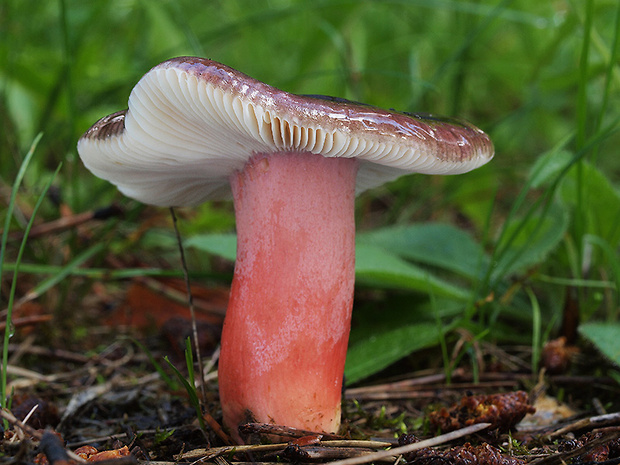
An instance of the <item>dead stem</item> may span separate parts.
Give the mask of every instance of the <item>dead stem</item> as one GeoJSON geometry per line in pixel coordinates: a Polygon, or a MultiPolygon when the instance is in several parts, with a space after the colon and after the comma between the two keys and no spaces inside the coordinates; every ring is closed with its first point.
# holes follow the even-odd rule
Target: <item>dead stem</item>
{"type": "MultiPolygon", "coordinates": [[[[232,440],[210,413],[207,408],[207,397],[204,372],[198,336],[197,323],[187,264],[185,259],[185,255],[179,230],[177,226],[177,219],[174,208],[170,207],[170,211],[172,219],[179,250],[186,287],[187,297],[187,303],[190,311],[192,328],[192,335],[198,368],[200,394],[200,402],[203,419],[215,433],[215,434],[227,444],[231,444],[232,440]]],[[[195,380],[191,380],[192,384],[195,380]]]]}
{"type": "Polygon", "coordinates": [[[593,450],[599,446],[618,437],[618,429],[614,428],[613,430],[603,433],[601,437],[589,441],[581,447],[576,448],[568,451],[551,454],[544,457],[535,459],[528,463],[528,465],[547,465],[566,464],[572,457],[581,456],[589,451],[593,450]]]}
{"type": "Polygon", "coordinates": [[[600,427],[620,423],[620,412],[617,412],[581,419],[559,429],[547,435],[548,440],[552,440],[561,436],[567,433],[592,427],[600,427]]]}
{"type": "MultiPolygon", "coordinates": [[[[158,293],[178,304],[188,304],[187,293],[177,289],[155,278],[147,276],[138,276],[133,278],[133,281],[137,282],[149,289],[158,293]]],[[[192,303],[195,311],[202,314],[210,315],[214,315],[220,322],[225,314],[225,306],[210,302],[205,299],[198,298],[192,294],[192,303]]]]}
{"type": "Polygon", "coordinates": [[[482,375],[479,380],[475,381],[465,374],[464,370],[458,369],[453,372],[451,383],[445,384],[446,376],[442,373],[434,374],[376,385],[347,389],[344,396],[348,399],[365,400],[394,400],[445,397],[451,395],[461,395],[463,391],[509,389],[515,389],[525,377],[529,378],[529,374],[516,377],[507,372],[504,376],[489,377],[485,379],[487,375],[482,375]]]}
{"type": "Polygon", "coordinates": [[[323,439],[327,440],[332,439],[344,439],[344,437],[339,435],[324,433],[318,433],[315,431],[311,431],[279,425],[275,425],[264,423],[246,423],[238,427],[242,436],[247,436],[255,434],[266,435],[272,435],[291,438],[299,438],[307,436],[318,436],[323,439]]]}
{"type": "Polygon", "coordinates": [[[455,431],[422,441],[395,448],[374,453],[361,457],[357,457],[331,462],[331,465],[358,465],[378,461],[391,456],[398,456],[426,447],[434,446],[446,443],[455,439],[470,435],[481,431],[492,425],[489,423],[479,423],[455,431]]]}
{"type": "MultiPolygon", "coordinates": [[[[15,417],[13,414],[6,410],[0,409],[0,416],[9,422],[9,423],[18,428],[26,434],[40,442],[44,434],[41,432],[31,427],[15,417]]],[[[86,463],[86,461],[80,457],[69,450],[65,449],[67,455],[70,459],[74,460],[79,463],[86,463]]]]}
{"type": "MultiPolygon", "coordinates": [[[[177,460],[199,460],[202,462],[207,461],[231,452],[238,453],[247,453],[274,452],[281,451],[291,445],[291,443],[278,443],[274,444],[270,444],[226,446],[208,449],[196,449],[179,455],[174,458],[177,460]]],[[[392,443],[383,441],[365,440],[332,440],[320,441],[319,445],[323,447],[338,448],[376,449],[390,447],[392,443]]]]}
{"type": "MultiPolygon", "coordinates": [[[[77,227],[91,220],[104,220],[115,216],[119,216],[123,213],[119,205],[112,205],[98,209],[61,217],[55,220],[33,226],[30,231],[28,237],[32,239],[59,233],[63,231],[77,227]]],[[[22,231],[16,231],[9,234],[10,240],[18,240],[22,239],[23,235],[22,231]]]]}
{"type": "Polygon", "coordinates": [[[233,452],[237,453],[254,452],[269,452],[281,450],[288,446],[288,443],[275,443],[277,444],[242,445],[226,446],[207,449],[195,449],[178,455],[174,457],[176,461],[185,460],[194,460],[204,462],[219,456],[233,452]]]}

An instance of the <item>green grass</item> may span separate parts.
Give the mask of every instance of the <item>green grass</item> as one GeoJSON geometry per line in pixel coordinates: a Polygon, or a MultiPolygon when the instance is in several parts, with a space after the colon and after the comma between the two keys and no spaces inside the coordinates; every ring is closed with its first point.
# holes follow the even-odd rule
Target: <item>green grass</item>
{"type": "MultiPolygon", "coordinates": [[[[62,319],[64,306],[78,307],[91,282],[135,276],[137,269],[105,271],[104,254],[123,256],[139,253],[152,268],[144,273],[177,273],[178,256],[170,227],[138,234],[146,216],[154,215],[84,170],[74,149],[77,139],[96,119],[126,106],[130,89],[149,68],[174,55],[196,54],[218,60],[266,82],[292,92],[334,95],[402,110],[449,114],[469,119],[492,135],[498,155],[489,165],[467,175],[452,177],[410,176],[359,196],[357,211],[359,238],[358,278],[360,289],[381,287],[385,299],[358,305],[356,328],[351,337],[350,379],[361,379],[416,349],[453,343],[452,330],[458,326],[489,340],[532,344],[536,355],[547,334],[556,334],[568,290],[575,290],[583,320],[618,322],[620,203],[618,188],[620,129],[620,8],[616,0],[548,2],[529,0],[268,0],[238,0],[207,2],[156,0],[108,0],[43,2],[6,0],[0,6],[0,192],[0,221],[13,231],[23,230],[48,180],[63,203],[77,213],[117,202],[126,210],[125,218],[109,220],[86,241],[73,231],[61,233],[62,249],[43,239],[33,240],[23,252],[20,277],[44,300],[51,289],[58,291],[51,301],[62,319]],[[20,184],[16,181],[26,153],[40,131],[44,134],[20,184]],[[382,361],[362,367],[354,358],[390,349],[382,361]],[[448,245],[465,243],[472,255],[464,257],[448,245]],[[9,201],[6,191],[19,184],[19,202],[9,201]],[[423,240],[444,244],[414,250],[423,240]],[[417,325],[432,329],[416,340],[417,325]],[[391,308],[376,316],[376,306],[391,308]],[[60,162],[64,165],[54,179],[54,171],[60,162]],[[62,279],[49,277],[62,269],[62,279]],[[105,250],[92,248],[104,242],[105,250]]],[[[182,213],[184,234],[204,244],[193,248],[188,259],[192,274],[222,280],[212,269],[212,250],[203,237],[232,231],[234,221],[229,203],[215,203],[182,213]]],[[[15,270],[19,243],[8,241],[3,249],[5,270],[15,270]]],[[[36,221],[58,218],[58,205],[47,198],[40,206],[36,221]]],[[[6,308],[10,278],[5,272],[0,303],[6,308]]]]}
{"type": "MultiPolygon", "coordinates": [[[[18,272],[21,261],[26,244],[28,231],[31,227],[34,214],[40,205],[42,198],[41,196],[37,202],[33,211],[33,215],[27,226],[22,240],[18,248],[11,286],[8,293],[3,341],[2,358],[2,370],[0,378],[0,407],[6,408],[7,396],[6,390],[7,382],[7,370],[3,368],[8,365],[8,347],[9,341],[13,334],[14,330],[12,326],[12,314],[15,297],[18,272]]],[[[7,206],[3,231],[0,244],[0,282],[2,282],[3,267],[7,248],[10,219],[12,215],[15,205],[19,188],[28,166],[33,157],[40,138],[39,136],[33,143],[31,148],[26,155],[15,180],[7,206]]]]}

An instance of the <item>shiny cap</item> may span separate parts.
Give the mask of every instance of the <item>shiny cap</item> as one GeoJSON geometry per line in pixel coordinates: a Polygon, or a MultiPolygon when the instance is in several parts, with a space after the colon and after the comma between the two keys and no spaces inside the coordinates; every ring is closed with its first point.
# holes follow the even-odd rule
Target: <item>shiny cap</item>
{"type": "Polygon", "coordinates": [[[360,162],[356,188],[357,194],[408,173],[457,174],[472,170],[488,162],[494,155],[493,144],[484,132],[464,121],[430,115],[400,113],[336,98],[295,95],[270,86],[222,64],[201,58],[179,57],[159,64],[145,74],[131,92],[128,109],[103,118],[93,125],[78,141],[78,151],[86,167],[96,175],[113,183],[126,195],[145,203],[163,206],[196,205],[207,199],[230,198],[229,176],[242,168],[253,154],[281,151],[304,151],[327,157],[357,158],[360,162]]]}

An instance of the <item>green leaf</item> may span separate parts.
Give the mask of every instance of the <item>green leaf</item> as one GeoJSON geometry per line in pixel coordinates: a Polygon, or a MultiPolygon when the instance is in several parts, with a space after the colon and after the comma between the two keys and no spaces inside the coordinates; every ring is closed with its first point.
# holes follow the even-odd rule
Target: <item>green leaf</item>
{"type": "Polygon", "coordinates": [[[569,151],[561,149],[554,149],[538,157],[531,168],[528,176],[531,188],[538,188],[554,180],[574,159],[574,155],[569,151]]]}
{"type": "MultiPolygon", "coordinates": [[[[438,297],[447,297],[453,300],[467,301],[470,295],[469,291],[444,281],[425,270],[405,261],[381,247],[366,243],[365,239],[357,244],[356,255],[356,278],[359,283],[391,288],[403,289],[433,294],[438,297]]],[[[396,326],[362,339],[352,345],[347,356],[346,378],[348,383],[353,383],[378,371],[417,350],[437,344],[440,336],[435,323],[424,322],[396,326]]],[[[232,234],[212,234],[192,237],[185,242],[186,247],[193,247],[234,261],[236,253],[236,236],[232,234]]],[[[384,236],[380,230],[375,238],[369,238],[368,243],[375,239],[379,243],[390,244],[389,233],[384,236]]],[[[427,229],[421,236],[427,237],[432,232],[427,229]]],[[[403,240],[401,251],[407,248],[403,240]]]]}
{"type": "MultiPolygon", "coordinates": [[[[80,269],[83,264],[106,248],[106,244],[99,242],[94,244],[87,249],[80,253],[68,263],[61,267],[51,268],[55,271],[53,275],[43,280],[21,298],[20,303],[32,300],[37,298],[61,282],[69,276],[71,276],[80,269]]],[[[15,272],[20,269],[17,262],[11,268],[15,272]]],[[[139,276],[144,276],[144,274],[135,274],[139,276]]]]}
{"type": "Polygon", "coordinates": [[[431,293],[437,296],[451,297],[460,300],[466,300],[471,296],[469,291],[442,280],[429,272],[406,261],[380,247],[362,243],[358,243],[356,253],[356,280],[361,283],[389,288],[412,290],[427,293],[431,293]]]}
{"type": "Polygon", "coordinates": [[[208,234],[206,235],[196,235],[184,241],[184,245],[189,248],[192,247],[224,258],[231,261],[235,261],[236,257],[236,234],[208,234]]]}
{"type": "Polygon", "coordinates": [[[346,384],[352,384],[381,370],[404,357],[418,350],[438,344],[440,339],[440,334],[435,323],[421,323],[399,327],[380,333],[351,346],[348,351],[345,369],[346,384]]]}
{"type": "Polygon", "coordinates": [[[586,338],[604,355],[617,365],[620,365],[620,323],[616,322],[612,323],[593,322],[580,325],[579,332],[586,338]]]}
{"type": "MultiPolygon", "coordinates": [[[[356,252],[356,279],[361,283],[383,287],[418,291],[463,300],[468,300],[470,293],[466,290],[438,278],[429,272],[409,263],[380,247],[358,242],[356,252]]],[[[234,261],[236,254],[236,236],[231,234],[196,235],[184,242],[187,247],[193,247],[225,258],[234,261]]]]}
{"type": "MultiPolygon", "coordinates": [[[[164,359],[171,368],[187,392],[190,403],[195,409],[200,426],[203,431],[207,430],[202,411],[197,391],[194,383],[194,379],[189,377],[186,379],[183,375],[168,358],[166,355],[164,359]]],[[[190,356],[191,359],[191,353],[188,355],[186,351],[186,361],[190,356]]]]}
{"type": "Polygon", "coordinates": [[[558,245],[562,239],[569,225],[569,216],[567,210],[556,204],[551,204],[547,208],[524,219],[518,220],[508,225],[503,236],[504,240],[498,245],[498,250],[502,250],[497,257],[493,274],[496,279],[505,276],[527,269],[543,262],[547,257],[558,245]]]}
{"type": "Polygon", "coordinates": [[[478,277],[482,265],[488,265],[488,260],[481,246],[468,233],[449,224],[433,223],[426,223],[417,225],[390,227],[358,234],[357,239],[358,244],[369,244],[381,247],[386,250],[406,259],[442,268],[472,279],[478,277]]]}
{"type": "Polygon", "coordinates": [[[620,241],[620,195],[605,175],[595,167],[585,161],[582,165],[581,176],[576,169],[572,170],[562,184],[560,190],[560,197],[567,206],[577,207],[576,202],[579,197],[578,192],[580,182],[582,186],[582,204],[586,206],[584,214],[586,218],[586,233],[596,235],[609,242],[612,247],[616,247],[620,241]]]}

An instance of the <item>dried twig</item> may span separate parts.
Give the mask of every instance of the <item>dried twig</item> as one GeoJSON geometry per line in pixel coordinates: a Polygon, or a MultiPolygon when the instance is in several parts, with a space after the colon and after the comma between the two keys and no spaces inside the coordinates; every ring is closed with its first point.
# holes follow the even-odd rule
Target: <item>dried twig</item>
{"type": "MultiPolygon", "coordinates": [[[[331,447],[323,445],[313,446],[289,446],[282,452],[282,456],[294,463],[317,462],[321,462],[360,457],[364,457],[375,453],[373,450],[360,448],[344,447],[331,447]]],[[[393,455],[380,460],[393,462],[395,458],[393,455]]]]}
{"type": "Polygon", "coordinates": [[[253,434],[272,435],[291,438],[296,438],[319,435],[322,439],[327,440],[344,439],[344,437],[338,435],[325,433],[318,433],[315,431],[304,430],[280,425],[275,425],[264,423],[246,423],[239,426],[239,431],[242,436],[248,436],[253,434]]]}
{"type": "Polygon", "coordinates": [[[594,427],[608,426],[609,425],[620,423],[620,412],[616,412],[614,413],[606,414],[582,419],[563,427],[548,434],[547,437],[550,441],[567,433],[583,429],[594,427]]]}
{"type": "Polygon", "coordinates": [[[377,385],[347,389],[344,396],[348,399],[367,400],[386,400],[428,398],[437,398],[440,391],[443,396],[451,394],[458,395],[467,390],[483,390],[505,388],[512,388],[525,378],[529,377],[521,374],[516,376],[509,373],[503,374],[499,377],[483,374],[477,382],[470,381],[471,377],[466,376],[464,370],[458,369],[453,372],[451,385],[445,385],[445,375],[440,373],[377,385]]]}
{"type": "Polygon", "coordinates": [[[505,383],[476,384],[441,386],[436,389],[418,390],[396,391],[376,392],[355,394],[345,393],[347,399],[374,401],[400,400],[415,399],[434,399],[440,397],[457,397],[463,395],[463,393],[472,390],[485,391],[485,388],[493,390],[500,388],[513,388],[514,382],[507,382],[505,383]]]}
{"type": "Polygon", "coordinates": [[[358,387],[359,388],[350,388],[346,389],[346,393],[347,397],[355,397],[360,394],[365,394],[379,392],[384,392],[387,390],[405,390],[437,383],[442,383],[445,381],[446,377],[444,373],[438,373],[429,375],[412,378],[394,382],[375,385],[358,387]]]}
{"type": "Polygon", "coordinates": [[[219,447],[207,449],[195,449],[175,456],[175,461],[186,460],[199,460],[203,462],[234,451],[235,453],[256,452],[270,452],[282,450],[288,446],[288,443],[278,443],[276,444],[240,445],[219,447]]]}
{"type": "MultiPolygon", "coordinates": [[[[103,220],[115,216],[120,216],[122,212],[121,208],[117,205],[112,205],[95,210],[85,212],[62,217],[52,221],[36,225],[32,227],[28,235],[29,239],[58,233],[81,225],[91,220],[103,220]]],[[[10,233],[9,237],[13,240],[17,240],[23,238],[23,232],[18,231],[10,233]]]]}
{"type": "MultiPolygon", "coordinates": [[[[12,319],[11,324],[14,327],[28,326],[51,321],[53,319],[53,315],[49,314],[42,315],[34,315],[25,317],[17,318],[12,319]]],[[[6,322],[3,320],[0,324],[0,330],[4,330],[6,326],[6,322]]]]}
{"type": "MultiPolygon", "coordinates": [[[[174,459],[181,460],[194,460],[199,459],[203,462],[234,451],[236,453],[253,453],[281,451],[292,444],[288,443],[277,443],[275,444],[243,445],[218,447],[210,449],[197,449],[180,454],[174,459]]],[[[351,440],[340,439],[342,440],[328,440],[318,442],[322,446],[336,448],[357,448],[376,449],[390,447],[392,443],[385,441],[351,440]]]]}
{"type": "Polygon", "coordinates": [[[17,427],[23,431],[30,436],[38,440],[40,440],[43,434],[15,417],[13,414],[6,410],[0,409],[0,416],[6,420],[13,425],[17,427]]]}
{"type": "Polygon", "coordinates": [[[492,425],[489,423],[479,423],[445,434],[415,443],[383,451],[376,452],[362,457],[357,457],[331,462],[331,465],[358,465],[378,461],[391,456],[398,456],[404,454],[426,447],[434,446],[448,442],[452,440],[479,432],[492,425]]]}
{"type": "MultiPolygon", "coordinates": [[[[259,462],[243,461],[233,461],[228,463],[232,465],[283,465],[282,461],[263,461],[259,462]]],[[[187,462],[169,461],[149,461],[147,465],[180,465],[185,464],[196,465],[196,463],[206,463],[202,460],[194,463],[187,462]]]]}
{"type": "Polygon", "coordinates": [[[223,457],[219,456],[220,457],[215,457],[214,460],[217,465],[230,465],[230,462],[223,457]]]}
{"type": "MultiPolygon", "coordinates": [[[[11,424],[20,429],[33,438],[39,441],[43,438],[44,434],[21,421],[8,411],[6,410],[0,409],[0,416],[6,420],[11,424]]],[[[65,449],[67,455],[70,459],[74,460],[79,463],[85,463],[85,460],[75,454],[71,451],[65,449]]]]}
{"type": "MultiPolygon", "coordinates": [[[[362,456],[354,457],[332,462],[329,465],[356,465],[389,459],[425,447],[433,446],[445,443],[464,436],[479,432],[489,427],[490,423],[480,423],[430,439],[400,447],[381,451],[368,453],[362,456]]],[[[198,449],[175,456],[175,460],[198,460],[202,462],[214,459],[216,457],[233,452],[238,453],[251,453],[283,451],[291,443],[278,443],[280,444],[256,445],[248,445],[228,446],[209,449],[198,449]]],[[[372,449],[390,447],[391,443],[380,441],[370,441],[348,440],[341,439],[333,441],[321,441],[320,446],[332,447],[367,448],[372,449]]]]}
{"type": "MultiPolygon", "coordinates": [[[[176,303],[183,305],[187,304],[187,297],[186,293],[178,289],[168,281],[162,281],[150,276],[136,276],[132,280],[148,289],[155,292],[176,303]]],[[[195,310],[201,314],[214,316],[214,321],[221,321],[225,313],[226,307],[216,302],[211,302],[206,299],[192,295],[192,302],[195,310]]],[[[120,267],[122,266],[119,262],[116,266],[120,267]]]]}
{"type": "Polygon", "coordinates": [[[569,463],[568,462],[571,458],[582,455],[609,441],[618,437],[618,430],[606,432],[600,437],[589,441],[581,447],[570,450],[564,452],[556,453],[540,458],[538,458],[528,463],[528,465],[552,465],[569,463]]]}

